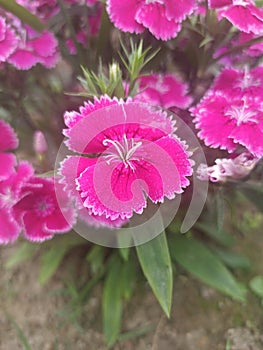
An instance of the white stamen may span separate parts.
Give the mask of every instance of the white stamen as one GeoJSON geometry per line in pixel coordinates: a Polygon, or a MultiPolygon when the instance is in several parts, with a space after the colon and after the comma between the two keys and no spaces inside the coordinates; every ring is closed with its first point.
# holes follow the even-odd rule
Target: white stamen
{"type": "Polygon", "coordinates": [[[237,121],[237,126],[239,126],[243,123],[252,122],[257,124],[258,122],[259,121],[255,118],[254,118],[256,115],[256,111],[246,110],[249,106],[247,104],[246,99],[242,99],[244,103],[243,106],[233,106],[228,110],[226,111],[225,115],[230,117],[232,119],[236,119],[237,121]]]}

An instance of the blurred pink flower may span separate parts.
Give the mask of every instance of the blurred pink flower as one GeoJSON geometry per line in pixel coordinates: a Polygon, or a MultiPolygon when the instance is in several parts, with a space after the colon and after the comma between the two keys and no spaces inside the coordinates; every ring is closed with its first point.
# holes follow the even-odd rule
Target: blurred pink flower
{"type": "Polygon", "coordinates": [[[0,244],[6,244],[15,241],[18,237],[21,230],[21,225],[17,221],[13,210],[14,206],[26,193],[22,193],[22,189],[25,184],[33,174],[33,169],[31,165],[25,162],[21,162],[18,166],[16,171],[11,174],[5,179],[0,182],[0,244]]]}
{"type": "Polygon", "coordinates": [[[44,132],[42,132],[38,130],[34,134],[33,144],[35,152],[40,154],[44,154],[47,150],[47,144],[46,139],[43,133],[44,132]]]}
{"type": "Polygon", "coordinates": [[[121,29],[122,31],[139,33],[143,32],[146,27],[157,39],[166,40],[174,38],[181,29],[181,22],[189,15],[193,12],[195,5],[195,0],[183,0],[178,1],[170,0],[127,0],[123,1],[117,0],[107,0],[107,10],[111,20],[117,28],[121,29]]]}
{"type": "Polygon", "coordinates": [[[18,140],[16,135],[14,131],[9,124],[6,123],[2,120],[0,120],[0,165],[1,163],[0,170],[0,180],[6,179],[7,178],[14,172],[14,168],[16,164],[16,158],[14,154],[8,153],[6,151],[15,149],[18,145],[18,140]]]}
{"type": "Polygon", "coordinates": [[[205,164],[200,164],[197,170],[197,177],[201,180],[216,182],[224,182],[230,179],[237,179],[242,178],[247,176],[255,166],[259,160],[258,158],[247,152],[245,152],[238,155],[233,158],[228,158],[216,159],[214,166],[208,166],[205,164]]]}
{"type": "Polygon", "coordinates": [[[243,146],[256,157],[261,157],[263,154],[263,116],[262,103],[256,98],[245,96],[242,97],[238,96],[235,98],[219,92],[210,91],[197,106],[191,109],[191,112],[194,117],[194,122],[199,130],[198,136],[203,139],[206,145],[215,148],[225,149],[231,152],[235,150],[239,144],[243,146]]]}
{"type": "Polygon", "coordinates": [[[209,0],[209,6],[210,8],[218,10],[218,14],[219,18],[223,17],[227,19],[235,26],[241,31],[246,33],[263,34],[263,10],[255,5],[254,1],[250,0],[209,0]]]}
{"type": "Polygon", "coordinates": [[[55,183],[56,179],[42,178],[34,176],[23,186],[22,193],[22,199],[15,205],[13,209],[16,216],[17,220],[21,224],[24,231],[24,235],[28,240],[36,242],[41,242],[52,238],[56,234],[68,232],[71,229],[75,222],[75,211],[73,207],[72,202],[60,184],[55,183]]]}
{"type": "Polygon", "coordinates": [[[148,103],[153,105],[160,106],[166,108],[179,107],[177,108],[185,109],[189,106],[192,101],[192,97],[187,96],[188,88],[187,84],[183,82],[174,74],[170,74],[154,74],[143,76],[138,80],[139,86],[139,93],[135,96],[134,100],[148,103]]]}
{"type": "Polygon", "coordinates": [[[18,44],[19,39],[18,38],[14,31],[10,26],[6,24],[6,19],[1,16],[0,17],[0,62],[5,62],[10,55],[14,52],[18,44]]]}
{"type": "Polygon", "coordinates": [[[62,168],[61,172],[64,177],[62,181],[68,188],[67,179],[71,178],[70,189],[74,188],[78,191],[84,205],[94,216],[114,220],[120,219],[125,220],[129,218],[135,213],[141,213],[146,206],[146,195],[155,203],[164,201],[164,196],[172,200],[176,193],[181,193],[184,187],[189,186],[189,180],[185,177],[192,174],[191,161],[188,159],[189,155],[186,150],[186,145],[173,134],[174,130],[173,123],[164,113],[151,110],[144,104],[133,102],[125,103],[116,99],[112,100],[104,96],[101,100],[96,100],[94,104],[89,103],[80,108],[80,112],[66,112],[65,117],[69,129],[65,133],[68,137],[67,145],[73,150],[84,155],[97,155],[91,158],[80,156],[74,160],[70,158],[62,163],[62,168]],[[72,167],[72,161],[78,164],[72,167]]]}

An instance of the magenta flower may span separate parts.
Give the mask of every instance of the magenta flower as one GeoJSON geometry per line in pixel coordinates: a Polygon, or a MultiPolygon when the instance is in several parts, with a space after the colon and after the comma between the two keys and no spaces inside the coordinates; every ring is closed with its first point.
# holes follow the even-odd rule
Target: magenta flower
{"type": "Polygon", "coordinates": [[[230,97],[242,98],[243,96],[258,97],[263,101],[263,94],[262,90],[263,78],[263,66],[259,66],[250,70],[246,67],[243,69],[226,68],[220,73],[213,84],[212,89],[215,92],[219,92],[230,97]]]}
{"type": "Polygon", "coordinates": [[[18,39],[14,31],[10,26],[6,24],[6,19],[0,16],[0,62],[5,62],[10,55],[14,52],[18,44],[18,39]]]}
{"type": "Polygon", "coordinates": [[[185,145],[173,134],[174,130],[173,124],[166,114],[149,109],[146,105],[134,102],[124,102],[104,96],[93,104],[89,102],[80,108],[80,112],[65,112],[66,124],[70,127],[65,133],[68,137],[67,145],[73,150],[82,155],[75,158],[69,158],[62,163],[61,173],[64,177],[62,181],[68,189],[77,191],[85,208],[96,217],[113,220],[125,220],[131,217],[135,213],[142,213],[147,204],[147,197],[155,203],[164,201],[164,197],[173,198],[176,193],[181,193],[185,187],[189,185],[187,177],[192,174],[191,164],[185,145]],[[93,155],[93,158],[87,158],[86,155],[93,155]]]}
{"type": "Polygon", "coordinates": [[[191,109],[192,115],[195,116],[194,122],[199,130],[198,136],[203,139],[206,145],[215,148],[225,149],[231,152],[235,150],[238,145],[242,145],[257,158],[263,156],[263,118],[262,103],[256,98],[246,96],[234,98],[230,96],[224,95],[219,92],[210,91],[197,106],[191,109]]]}
{"type": "Polygon", "coordinates": [[[15,241],[18,237],[21,230],[21,225],[17,222],[14,211],[14,207],[17,202],[26,194],[22,193],[22,189],[29,179],[33,174],[33,169],[31,165],[25,162],[21,162],[17,168],[17,170],[12,172],[8,177],[0,182],[0,244],[6,244],[15,241]]]}
{"type": "Polygon", "coordinates": [[[142,76],[139,80],[139,92],[137,96],[136,94],[135,100],[166,108],[170,108],[175,107],[185,109],[189,106],[192,101],[192,97],[187,96],[188,88],[187,84],[182,82],[176,75],[172,74],[153,74],[146,76],[142,76]]]}
{"type": "Polygon", "coordinates": [[[24,235],[29,241],[40,242],[53,238],[54,234],[64,233],[70,230],[75,222],[75,212],[73,208],[72,203],[67,194],[58,183],[55,187],[54,179],[42,178],[34,176],[24,185],[22,192],[22,199],[15,205],[13,209],[17,219],[21,224],[24,231],[24,235]]]}
{"type": "Polygon", "coordinates": [[[57,41],[52,33],[46,31],[40,34],[40,35],[28,30],[26,40],[21,40],[16,50],[13,54],[9,56],[8,61],[18,69],[22,70],[26,70],[31,68],[38,63],[42,64],[48,68],[54,67],[58,60],[57,41]]]}
{"type": "Polygon", "coordinates": [[[16,164],[16,159],[15,155],[6,152],[6,151],[15,149],[18,145],[18,140],[16,135],[14,131],[10,126],[10,125],[6,123],[2,120],[0,120],[0,165],[1,163],[0,170],[0,181],[7,178],[14,172],[14,168],[16,164]]]}
{"type": "Polygon", "coordinates": [[[174,38],[181,29],[181,23],[186,17],[192,13],[194,9],[195,1],[193,0],[176,1],[172,0],[128,0],[124,1],[116,0],[107,0],[107,10],[111,20],[116,27],[126,32],[142,33],[146,27],[157,39],[166,40],[174,38]]]}
{"type": "Polygon", "coordinates": [[[247,33],[262,34],[263,30],[263,11],[260,7],[259,9],[252,0],[210,0],[209,3],[210,8],[218,10],[219,18],[223,17],[227,19],[235,26],[241,31],[247,33]]]}

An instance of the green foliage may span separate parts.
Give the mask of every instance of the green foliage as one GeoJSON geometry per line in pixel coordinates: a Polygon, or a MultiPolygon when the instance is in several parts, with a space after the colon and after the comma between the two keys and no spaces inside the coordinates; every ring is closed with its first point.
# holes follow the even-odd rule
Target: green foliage
{"type": "Polygon", "coordinates": [[[171,308],[172,298],[173,276],[170,255],[166,238],[165,231],[152,240],[144,244],[137,246],[136,249],[139,261],[143,272],[157,299],[164,311],[168,318],[169,317],[171,308]]]}
{"type": "Polygon", "coordinates": [[[136,81],[141,73],[144,67],[156,56],[160,49],[150,53],[152,47],[149,47],[143,50],[143,40],[140,40],[139,44],[135,44],[131,38],[130,43],[130,53],[127,49],[123,43],[121,42],[122,49],[124,53],[124,57],[120,52],[119,55],[128,73],[129,86],[129,90],[128,95],[133,97],[136,93],[136,81]]]}
{"type": "Polygon", "coordinates": [[[254,294],[258,296],[258,297],[263,299],[263,276],[257,275],[259,276],[256,276],[250,280],[249,285],[250,289],[254,292],[254,294]]]}
{"type": "Polygon", "coordinates": [[[15,320],[11,315],[6,312],[5,313],[5,314],[10,323],[13,325],[20,340],[23,346],[24,350],[32,350],[27,339],[27,338],[24,333],[15,320]]]}
{"type": "Polygon", "coordinates": [[[260,212],[263,212],[263,188],[262,184],[250,183],[246,182],[248,183],[242,183],[239,187],[239,189],[244,196],[252,203],[255,205],[260,212]]]}
{"type": "Polygon", "coordinates": [[[18,4],[15,0],[0,0],[0,7],[1,7],[8,12],[10,12],[17,17],[23,22],[29,25],[34,29],[39,32],[43,31],[45,28],[44,24],[41,22],[39,18],[31,13],[26,9],[22,6],[18,4]]]}
{"type": "Polygon", "coordinates": [[[122,79],[122,73],[119,64],[116,62],[112,62],[114,63],[108,65],[107,72],[100,61],[98,69],[98,73],[95,72],[86,68],[82,67],[82,71],[85,78],[80,77],[78,78],[83,87],[87,91],[86,93],[78,94],[85,97],[96,96],[100,96],[106,94],[111,97],[116,96],[114,97],[123,98],[125,97],[123,84],[122,79]]]}
{"type": "Polygon", "coordinates": [[[39,245],[26,242],[23,242],[15,251],[15,252],[7,261],[5,265],[6,268],[12,268],[17,265],[27,260],[31,259],[39,247],[39,245]]]}
{"type": "Polygon", "coordinates": [[[220,260],[217,256],[212,253],[205,245],[191,238],[186,238],[185,236],[175,235],[170,241],[172,245],[171,252],[172,258],[185,268],[190,273],[205,283],[239,301],[245,301],[245,287],[238,283],[230,272],[220,260]]]}

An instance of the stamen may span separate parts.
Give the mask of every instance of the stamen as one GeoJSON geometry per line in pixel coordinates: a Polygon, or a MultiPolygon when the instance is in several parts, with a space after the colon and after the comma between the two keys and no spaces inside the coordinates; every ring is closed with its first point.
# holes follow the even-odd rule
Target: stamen
{"type": "Polygon", "coordinates": [[[228,110],[226,111],[225,115],[230,117],[232,119],[236,119],[237,121],[237,126],[239,126],[243,123],[252,122],[257,124],[258,122],[259,121],[255,118],[254,117],[256,116],[256,112],[255,111],[247,110],[249,106],[248,105],[246,99],[242,99],[244,103],[243,106],[233,106],[228,110]]]}

